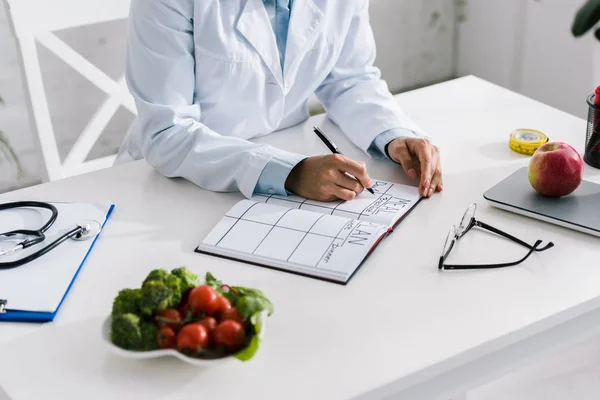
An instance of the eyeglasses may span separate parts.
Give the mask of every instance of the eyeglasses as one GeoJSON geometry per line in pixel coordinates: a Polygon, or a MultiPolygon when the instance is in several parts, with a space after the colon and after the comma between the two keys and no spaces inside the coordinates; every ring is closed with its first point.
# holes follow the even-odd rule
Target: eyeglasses
{"type": "Polygon", "coordinates": [[[507,267],[517,265],[525,261],[534,252],[539,252],[544,251],[554,246],[553,242],[550,242],[541,248],[542,240],[537,240],[533,246],[513,236],[476,219],[475,216],[477,205],[474,203],[469,206],[465,212],[458,226],[453,225],[449,230],[439,262],[438,268],[441,270],[457,270],[480,269],[496,268],[507,267]],[[461,265],[455,265],[445,264],[446,260],[458,241],[463,237],[474,227],[481,228],[513,241],[529,250],[527,254],[521,259],[517,261],[497,264],[483,264],[461,265]]]}

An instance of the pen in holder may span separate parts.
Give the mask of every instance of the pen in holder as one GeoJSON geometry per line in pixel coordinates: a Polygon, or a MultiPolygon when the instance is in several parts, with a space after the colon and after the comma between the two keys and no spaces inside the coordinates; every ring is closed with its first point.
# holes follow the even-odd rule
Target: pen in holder
{"type": "Polygon", "coordinates": [[[594,99],[595,95],[590,95],[587,100],[589,108],[587,123],[587,129],[585,146],[584,161],[589,165],[596,168],[600,168],[600,106],[594,104],[594,99]]]}

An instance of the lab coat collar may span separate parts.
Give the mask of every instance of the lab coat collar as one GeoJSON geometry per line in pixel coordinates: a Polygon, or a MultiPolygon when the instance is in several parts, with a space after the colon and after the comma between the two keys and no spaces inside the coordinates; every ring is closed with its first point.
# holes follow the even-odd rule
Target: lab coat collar
{"type": "Polygon", "coordinates": [[[266,9],[261,0],[245,0],[245,4],[236,26],[237,30],[248,40],[260,56],[275,78],[278,84],[283,87],[282,73],[277,44],[276,40],[266,9]]]}
{"type": "MultiPolygon", "coordinates": [[[[290,87],[298,70],[299,62],[306,51],[314,42],[315,38],[321,33],[323,26],[324,13],[313,0],[294,0],[289,24],[284,65],[286,87],[290,87]]],[[[283,76],[276,39],[266,10],[262,0],[245,0],[245,4],[241,15],[236,26],[238,31],[248,40],[260,56],[273,75],[280,86],[284,88],[283,76]]]]}

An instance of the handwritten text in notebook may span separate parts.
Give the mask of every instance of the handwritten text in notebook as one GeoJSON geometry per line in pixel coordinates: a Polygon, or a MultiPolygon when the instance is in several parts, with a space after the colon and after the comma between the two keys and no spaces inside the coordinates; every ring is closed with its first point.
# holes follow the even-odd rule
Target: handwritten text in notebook
{"type": "Polygon", "coordinates": [[[290,208],[294,208],[361,220],[366,220],[393,227],[402,217],[421,198],[416,187],[392,183],[374,179],[373,184],[374,195],[364,191],[351,201],[322,202],[309,200],[293,195],[289,196],[269,195],[258,194],[252,197],[253,201],[275,204],[290,208]]]}
{"type": "Polygon", "coordinates": [[[256,196],[251,200],[243,200],[234,205],[212,230],[197,248],[196,252],[209,254],[342,283],[346,283],[381,239],[389,232],[391,227],[418,203],[419,196],[415,188],[376,180],[375,195],[365,192],[351,202],[340,202],[326,203],[311,201],[295,196],[286,197],[276,196],[256,196]]]}

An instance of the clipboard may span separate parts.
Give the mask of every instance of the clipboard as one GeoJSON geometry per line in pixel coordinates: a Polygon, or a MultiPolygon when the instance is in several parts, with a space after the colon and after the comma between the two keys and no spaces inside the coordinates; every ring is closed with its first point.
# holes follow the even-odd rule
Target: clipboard
{"type": "MultiPolygon", "coordinates": [[[[14,258],[20,258],[43,247],[66,229],[72,228],[78,220],[94,219],[100,223],[101,230],[95,237],[87,241],[78,241],[68,240],[46,254],[31,262],[11,270],[0,270],[0,311],[0,322],[23,322],[40,323],[53,321],[58,313],[85,262],[93,249],[114,209],[114,204],[76,203],[50,203],[56,206],[59,212],[57,220],[47,232],[45,241],[28,249],[16,252],[14,258]]],[[[29,221],[35,217],[34,211],[28,208],[18,222],[13,215],[4,214],[11,212],[23,212],[23,209],[3,211],[0,215],[0,222],[7,220],[12,223],[29,221]]],[[[38,212],[37,218],[45,218],[38,212]]]]}

